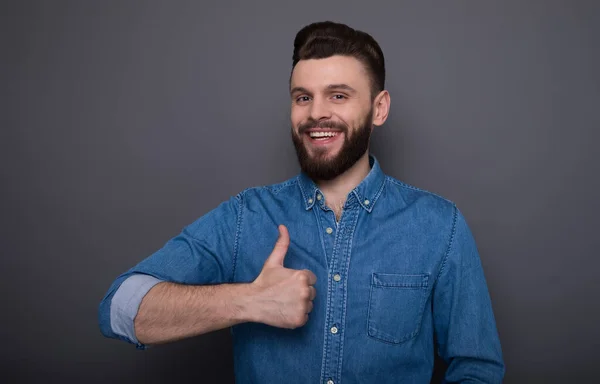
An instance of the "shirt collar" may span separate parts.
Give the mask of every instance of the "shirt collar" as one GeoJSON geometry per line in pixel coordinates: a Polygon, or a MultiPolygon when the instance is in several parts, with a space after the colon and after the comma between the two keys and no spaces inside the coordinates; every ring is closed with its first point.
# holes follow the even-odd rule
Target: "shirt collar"
{"type": "MultiPolygon", "coordinates": [[[[354,194],[358,202],[366,211],[371,212],[383,189],[385,179],[385,175],[381,169],[377,160],[373,155],[369,155],[369,161],[371,170],[361,183],[350,192],[349,196],[354,194]]],[[[312,179],[303,172],[298,176],[298,180],[306,210],[312,209],[315,203],[321,200],[323,195],[312,179]]]]}

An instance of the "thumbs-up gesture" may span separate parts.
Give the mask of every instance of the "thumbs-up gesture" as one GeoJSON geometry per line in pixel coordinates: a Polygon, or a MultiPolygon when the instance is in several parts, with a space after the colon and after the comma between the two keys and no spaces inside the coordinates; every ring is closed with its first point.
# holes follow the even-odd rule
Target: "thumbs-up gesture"
{"type": "Polygon", "coordinates": [[[285,226],[279,225],[279,237],[271,253],[265,262],[262,271],[252,284],[256,291],[256,301],[257,321],[263,323],[277,327],[293,329],[304,325],[308,320],[308,314],[312,311],[313,303],[316,293],[314,286],[317,277],[310,270],[297,270],[285,268],[283,264],[290,242],[289,234],[285,226]]]}

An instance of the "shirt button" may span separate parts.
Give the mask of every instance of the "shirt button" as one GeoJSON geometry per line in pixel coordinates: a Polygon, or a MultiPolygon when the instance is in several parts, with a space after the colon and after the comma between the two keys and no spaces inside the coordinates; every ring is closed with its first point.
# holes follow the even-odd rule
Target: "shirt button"
{"type": "Polygon", "coordinates": [[[332,326],[330,330],[332,334],[337,334],[338,330],[339,329],[335,326],[332,326]]]}
{"type": "Polygon", "coordinates": [[[339,282],[341,280],[341,276],[339,274],[335,274],[333,277],[334,281],[339,282]]]}
{"type": "Polygon", "coordinates": [[[365,206],[366,205],[369,205],[370,203],[370,202],[368,199],[364,201],[365,206]]]}
{"type": "Polygon", "coordinates": [[[331,380],[328,380],[326,384],[334,384],[334,381],[330,379],[331,380]]]}
{"type": "Polygon", "coordinates": [[[331,234],[333,231],[334,230],[330,227],[329,226],[326,230],[327,235],[328,234],[331,234]]]}
{"type": "Polygon", "coordinates": [[[309,204],[312,204],[313,203],[313,199],[311,198],[309,198],[308,201],[309,204]]]}
{"type": "Polygon", "coordinates": [[[320,200],[322,199],[322,195],[321,194],[317,194],[317,200],[321,201],[320,200]]]}

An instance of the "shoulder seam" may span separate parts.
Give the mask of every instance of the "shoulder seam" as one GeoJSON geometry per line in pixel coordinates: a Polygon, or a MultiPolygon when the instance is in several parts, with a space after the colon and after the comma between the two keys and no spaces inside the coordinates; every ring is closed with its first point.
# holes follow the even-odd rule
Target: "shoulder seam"
{"type": "Polygon", "coordinates": [[[458,215],[458,210],[456,206],[457,205],[453,205],[453,217],[452,228],[450,237],[447,249],[439,271],[437,276],[436,281],[437,282],[441,276],[444,270],[455,238],[456,232],[456,227],[458,215]]]}
{"type": "Polygon", "coordinates": [[[266,188],[270,190],[275,194],[277,194],[282,190],[286,188],[297,184],[297,176],[293,178],[288,180],[281,183],[268,186],[266,188]]]}
{"type": "Polygon", "coordinates": [[[293,185],[297,184],[297,177],[290,179],[283,182],[269,185],[257,186],[247,188],[240,192],[239,195],[246,195],[248,192],[253,191],[268,190],[275,194],[277,194],[283,189],[293,185]]]}
{"type": "Polygon", "coordinates": [[[424,193],[436,197],[445,201],[453,205],[454,207],[455,203],[454,202],[445,197],[430,191],[413,186],[400,181],[392,177],[388,176],[386,176],[387,180],[388,180],[392,183],[396,184],[397,186],[415,191],[424,193]]]}
{"type": "Polygon", "coordinates": [[[241,229],[243,213],[243,191],[236,196],[238,203],[238,208],[236,224],[236,228],[234,240],[234,244],[232,266],[232,272],[230,282],[231,283],[235,282],[235,277],[237,261],[239,245],[239,241],[241,229]]]}

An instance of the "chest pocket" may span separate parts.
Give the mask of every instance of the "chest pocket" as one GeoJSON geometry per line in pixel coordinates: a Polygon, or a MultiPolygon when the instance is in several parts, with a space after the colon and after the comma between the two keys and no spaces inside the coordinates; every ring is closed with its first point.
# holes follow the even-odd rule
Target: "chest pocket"
{"type": "Polygon", "coordinates": [[[368,335],[379,340],[395,344],[401,343],[415,337],[419,331],[423,314],[429,291],[429,274],[395,274],[373,273],[371,283],[368,316],[368,335]]]}

